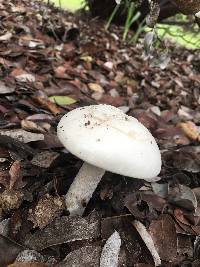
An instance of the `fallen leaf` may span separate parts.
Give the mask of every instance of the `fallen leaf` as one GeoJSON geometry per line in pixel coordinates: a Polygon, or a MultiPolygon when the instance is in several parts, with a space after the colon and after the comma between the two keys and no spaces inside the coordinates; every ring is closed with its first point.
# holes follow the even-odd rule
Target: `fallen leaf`
{"type": "Polygon", "coordinates": [[[153,263],[152,257],[149,251],[141,240],[140,236],[134,227],[132,227],[132,216],[129,214],[126,215],[103,218],[101,222],[101,235],[102,239],[106,240],[112,235],[114,231],[118,231],[122,240],[122,244],[120,249],[119,258],[119,266],[134,266],[135,263],[140,261],[141,259],[146,262],[153,263]]]}
{"type": "Polygon", "coordinates": [[[10,217],[9,219],[5,219],[0,222],[0,235],[7,237],[9,236],[10,230],[10,217]]]}
{"type": "Polygon", "coordinates": [[[12,130],[0,130],[0,135],[3,135],[11,137],[11,138],[19,140],[21,142],[26,143],[33,142],[41,140],[44,140],[44,135],[42,134],[38,134],[29,132],[22,129],[14,129],[12,130]]]}
{"type": "Polygon", "coordinates": [[[60,113],[61,113],[61,109],[58,107],[57,107],[55,103],[54,103],[48,99],[42,97],[34,96],[33,98],[37,103],[41,105],[45,108],[46,108],[52,112],[52,113],[56,115],[60,113]]]}
{"type": "Polygon", "coordinates": [[[34,226],[34,227],[38,227],[41,229],[42,229],[50,223],[59,215],[60,215],[64,207],[63,200],[59,197],[53,197],[49,195],[46,195],[40,199],[35,208],[30,210],[28,219],[33,222],[34,226]]]}
{"type": "Polygon", "coordinates": [[[59,153],[51,151],[45,151],[43,152],[37,153],[33,158],[31,161],[32,164],[36,166],[38,166],[42,168],[49,168],[54,160],[59,156],[59,153]]]}
{"type": "Polygon", "coordinates": [[[100,259],[100,267],[117,267],[118,265],[118,260],[121,244],[121,239],[119,234],[116,230],[108,239],[103,247],[100,259]]]}
{"type": "Polygon", "coordinates": [[[27,117],[26,116],[26,120],[35,121],[51,121],[55,118],[51,115],[45,114],[40,113],[42,114],[34,114],[27,117]]]}
{"type": "Polygon", "coordinates": [[[166,163],[167,165],[175,168],[179,170],[183,170],[189,172],[196,173],[200,172],[200,146],[187,146],[178,149],[174,151],[174,150],[170,152],[171,151],[165,151],[167,152],[163,153],[163,159],[166,163]]]}
{"type": "Polygon", "coordinates": [[[0,184],[4,186],[5,188],[9,188],[9,184],[10,176],[8,171],[6,170],[1,170],[0,173],[0,184]]]}
{"type": "Polygon", "coordinates": [[[21,188],[26,184],[22,181],[23,175],[22,169],[21,165],[21,162],[18,160],[16,160],[11,166],[9,171],[10,177],[10,182],[9,189],[17,188],[17,189],[21,188]]]}
{"type": "Polygon", "coordinates": [[[20,46],[24,46],[28,47],[32,49],[37,48],[45,48],[44,42],[43,41],[38,39],[34,39],[31,35],[26,35],[24,36],[20,36],[19,40],[19,44],[20,46]]]}
{"type": "Polygon", "coordinates": [[[113,69],[114,65],[114,63],[112,62],[105,62],[103,66],[108,70],[112,71],[111,70],[113,69]]]}
{"type": "Polygon", "coordinates": [[[93,244],[90,246],[85,246],[73,251],[68,254],[62,262],[57,265],[57,267],[81,267],[86,267],[99,266],[100,258],[100,254],[102,249],[101,246],[100,246],[93,244]]]}
{"type": "Polygon", "coordinates": [[[22,192],[14,190],[6,190],[1,193],[0,196],[0,208],[6,212],[10,212],[11,210],[19,208],[19,207],[21,204],[22,203],[24,194],[22,192]]]}
{"type": "Polygon", "coordinates": [[[178,126],[182,129],[186,136],[192,140],[196,141],[200,141],[200,135],[199,131],[197,127],[193,122],[189,121],[187,122],[178,124],[178,126]]]}
{"type": "Polygon", "coordinates": [[[2,267],[6,267],[6,266],[14,261],[19,253],[24,249],[23,246],[20,245],[15,242],[4,236],[0,235],[0,266],[2,267]]]}
{"type": "Polygon", "coordinates": [[[168,185],[167,183],[163,184],[155,183],[151,183],[152,188],[154,193],[159,196],[163,198],[167,198],[168,194],[168,185]]]}
{"type": "Polygon", "coordinates": [[[169,201],[175,205],[191,211],[195,211],[197,207],[197,200],[195,195],[191,188],[188,187],[184,185],[179,184],[177,185],[171,185],[169,188],[168,193],[168,197],[169,201]]]}
{"type": "Polygon", "coordinates": [[[14,92],[15,92],[15,88],[13,87],[7,86],[4,82],[0,81],[0,94],[10,94],[14,92]]]}
{"type": "Polygon", "coordinates": [[[93,60],[93,58],[91,56],[83,55],[79,57],[81,58],[80,59],[86,62],[92,62],[93,60]]]}
{"type": "Polygon", "coordinates": [[[26,237],[25,245],[31,248],[39,251],[52,246],[59,244],[68,243],[80,240],[90,240],[97,239],[100,235],[100,228],[99,221],[95,220],[91,222],[88,218],[73,217],[67,216],[62,216],[62,217],[55,219],[51,224],[47,225],[44,229],[36,231],[35,233],[26,237]]]}
{"type": "Polygon", "coordinates": [[[44,265],[45,261],[45,258],[39,253],[37,251],[25,249],[26,250],[21,251],[18,255],[14,264],[26,263],[26,264],[31,263],[37,263],[37,262],[42,264],[43,263],[44,265]]]}
{"type": "Polygon", "coordinates": [[[180,235],[180,233],[177,237],[177,245],[178,261],[184,260],[185,259],[185,255],[187,255],[188,258],[193,258],[193,243],[190,236],[186,235],[180,235]]]}
{"type": "Polygon", "coordinates": [[[49,100],[52,102],[62,106],[69,105],[73,104],[77,102],[78,101],[72,98],[73,97],[65,96],[53,96],[49,97],[49,100]]]}
{"type": "Polygon", "coordinates": [[[154,242],[151,236],[145,227],[142,223],[136,220],[133,223],[133,225],[136,229],[140,235],[146,245],[152,256],[155,264],[155,266],[157,266],[161,265],[161,260],[157,250],[156,250],[154,242]]]}
{"type": "MultiPolygon", "coordinates": [[[[1,135],[0,133],[0,146],[3,148],[5,148],[10,151],[13,152],[18,155],[20,159],[27,159],[28,157],[32,157],[35,153],[35,151],[28,145],[15,139],[10,137],[11,136],[1,135]]],[[[11,130],[9,133],[12,132],[11,130]]],[[[16,135],[13,136],[16,137],[16,135]]],[[[1,153],[2,155],[2,152],[1,153]]]]}
{"type": "Polygon", "coordinates": [[[27,73],[22,74],[18,75],[15,77],[17,81],[21,82],[25,82],[23,83],[28,82],[35,82],[36,80],[35,76],[31,74],[27,73]]]}
{"type": "Polygon", "coordinates": [[[33,262],[29,263],[31,262],[14,262],[14,263],[8,266],[9,267],[48,267],[48,265],[44,263],[33,262]]]}
{"type": "Polygon", "coordinates": [[[13,36],[11,32],[6,32],[5,34],[0,36],[0,41],[9,41],[12,37],[13,36]]]}
{"type": "Polygon", "coordinates": [[[88,86],[90,90],[101,93],[104,93],[104,89],[98,84],[94,83],[89,83],[88,86]]]}
{"type": "Polygon", "coordinates": [[[39,133],[45,133],[46,131],[39,125],[35,122],[27,120],[21,120],[21,124],[22,128],[23,129],[27,131],[39,133]]]}
{"type": "Polygon", "coordinates": [[[149,231],[153,240],[155,246],[161,259],[165,261],[173,261],[176,259],[177,255],[177,237],[176,230],[173,219],[172,219],[170,215],[165,214],[161,214],[158,219],[152,221],[149,227],[149,231]]]}

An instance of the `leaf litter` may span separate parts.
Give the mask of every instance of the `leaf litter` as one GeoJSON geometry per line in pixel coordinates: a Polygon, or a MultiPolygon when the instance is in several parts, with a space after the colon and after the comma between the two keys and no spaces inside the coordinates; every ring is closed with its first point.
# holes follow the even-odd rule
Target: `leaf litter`
{"type": "Polygon", "coordinates": [[[200,222],[200,187],[199,176],[200,170],[199,127],[200,123],[199,64],[200,60],[199,51],[192,51],[167,43],[167,47],[170,59],[164,54],[159,57],[159,61],[148,65],[141,55],[150,51],[153,35],[146,35],[145,47],[141,47],[144,42],[142,38],[137,46],[127,44],[120,39],[123,29],[119,26],[111,25],[110,32],[105,31],[103,22],[96,20],[88,24],[88,17],[80,12],[75,15],[38,1],[1,1],[0,15],[3,19],[3,30],[0,35],[0,63],[1,67],[0,100],[0,266],[31,267],[56,266],[100,266],[101,258],[104,253],[106,262],[110,257],[105,250],[106,241],[115,233],[119,234],[122,243],[117,248],[110,242],[110,251],[115,250],[115,265],[144,267],[159,265],[161,261],[164,266],[200,265],[199,248],[200,222]],[[116,106],[129,115],[135,117],[149,129],[157,140],[162,153],[162,170],[159,176],[160,181],[149,184],[143,181],[108,173],[102,180],[87,207],[83,217],[69,217],[64,206],[62,197],[67,191],[81,165],[81,161],[63,149],[56,136],[56,126],[62,115],[77,107],[98,103],[104,103],[116,106]]]}

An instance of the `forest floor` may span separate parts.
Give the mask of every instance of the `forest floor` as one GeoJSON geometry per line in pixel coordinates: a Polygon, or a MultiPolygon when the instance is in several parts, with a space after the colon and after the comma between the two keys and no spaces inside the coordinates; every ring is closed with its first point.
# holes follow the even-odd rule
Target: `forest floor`
{"type": "MultiPolygon", "coordinates": [[[[59,267],[98,266],[101,258],[101,267],[110,266],[103,263],[102,254],[107,255],[107,261],[115,261],[111,258],[118,253],[112,242],[104,246],[106,241],[116,231],[120,234],[121,244],[118,260],[118,266],[152,267],[162,262],[162,266],[200,266],[200,127],[200,52],[167,44],[171,59],[166,68],[145,59],[142,38],[136,47],[121,41],[123,28],[111,26],[110,31],[105,31],[103,22],[86,17],[81,13],[74,15],[35,1],[7,1],[0,3],[1,26],[0,43],[0,204],[0,266],[25,267],[36,267],[55,266],[59,267]],[[162,169],[157,182],[152,183],[108,173],[104,176],[87,207],[83,216],[70,216],[64,204],[64,196],[83,162],[65,150],[56,135],[56,127],[62,115],[75,108],[98,103],[108,104],[118,107],[130,116],[134,116],[148,128],[156,139],[162,153],[162,169]],[[146,245],[147,237],[151,240],[150,245],[146,245]],[[109,255],[109,249],[114,252],[109,255]]],[[[144,161],[144,168],[149,163],[144,161]]]]}

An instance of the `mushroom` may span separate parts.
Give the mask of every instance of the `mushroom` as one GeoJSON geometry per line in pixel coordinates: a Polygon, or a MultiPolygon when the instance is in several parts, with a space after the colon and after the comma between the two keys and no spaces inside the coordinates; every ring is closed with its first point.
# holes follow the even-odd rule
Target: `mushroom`
{"type": "Polygon", "coordinates": [[[109,105],[100,104],[77,108],[69,112],[60,119],[57,130],[58,138],[67,150],[84,161],[84,162],[68,191],[65,197],[66,206],[71,215],[82,215],[87,204],[105,172],[108,171],[130,177],[144,179],[151,182],[159,174],[161,167],[161,157],[159,149],[155,140],[147,128],[136,119],[123,113],[120,109],[109,105]]]}

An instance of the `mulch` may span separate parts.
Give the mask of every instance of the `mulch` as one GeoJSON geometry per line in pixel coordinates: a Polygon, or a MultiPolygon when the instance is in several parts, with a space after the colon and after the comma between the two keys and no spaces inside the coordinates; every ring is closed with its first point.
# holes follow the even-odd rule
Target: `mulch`
{"type": "Polygon", "coordinates": [[[113,25],[106,32],[104,22],[90,17],[83,12],[72,14],[41,2],[31,1],[0,1],[1,26],[0,31],[0,252],[0,266],[26,267],[61,266],[98,266],[104,244],[115,230],[119,233],[122,242],[119,254],[118,266],[131,266],[140,267],[155,266],[155,261],[144,239],[145,233],[150,234],[163,266],[200,266],[200,201],[200,106],[200,56],[199,51],[185,49],[174,44],[167,43],[171,60],[165,69],[154,66],[145,58],[142,35],[135,46],[122,41],[123,28],[113,25]],[[139,179],[133,179],[110,173],[106,173],[95,192],[82,217],[70,217],[64,205],[64,196],[83,162],[69,153],[63,148],[56,135],[56,127],[62,115],[77,107],[99,103],[109,104],[118,107],[130,116],[134,116],[148,128],[156,139],[162,154],[162,169],[157,182],[151,184],[139,179]],[[135,226],[138,221],[142,223],[146,232],[141,233],[135,226]]]}

